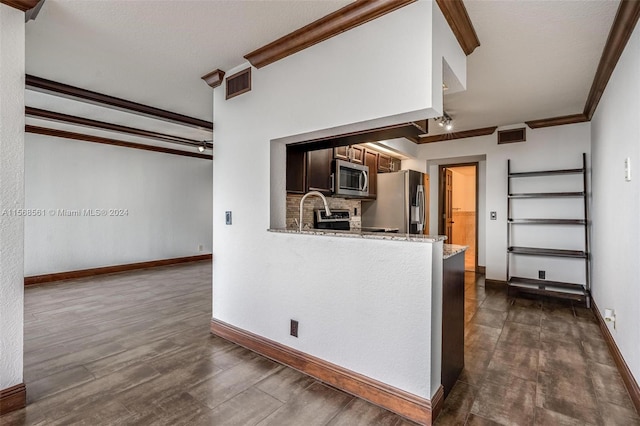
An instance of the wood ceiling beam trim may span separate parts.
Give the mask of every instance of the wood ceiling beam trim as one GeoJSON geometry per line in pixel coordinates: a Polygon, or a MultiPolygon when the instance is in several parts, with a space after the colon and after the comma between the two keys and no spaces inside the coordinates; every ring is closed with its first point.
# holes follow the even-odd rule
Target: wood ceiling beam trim
{"type": "Polygon", "coordinates": [[[457,132],[448,133],[436,135],[423,137],[419,138],[418,142],[419,144],[439,142],[472,137],[489,135],[493,134],[497,130],[497,126],[488,127],[457,132]]]}
{"type": "Polygon", "coordinates": [[[156,119],[208,131],[213,130],[213,123],[184,115],[115,97],[57,82],[30,75],[26,75],[26,88],[28,89],[88,103],[156,119]]]}
{"type": "Polygon", "coordinates": [[[581,113],[577,114],[563,116],[553,117],[548,118],[529,121],[525,122],[526,125],[532,129],[555,126],[586,122],[590,120],[585,114],[581,113]]]}
{"type": "Polygon", "coordinates": [[[465,6],[462,0],[436,0],[438,5],[465,54],[470,55],[480,44],[477,34],[469,17],[465,6]]]}
{"type": "Polygon", "coordinates": [[[634,0],[622,0],[620,4],[613,23],[598,66],[594,80],[587,99],[584,111],[587,121],[591,120],[608,82],[623,51],[637,23],[640,16],[640,1],[634,0]]]}
{"type": "Polygon", "coordinates": [[[244,56],[254,67],[259,68],[263,67],[351,29],[355,27],[380,17],[411,3],[417,0],[360,0],[346,6],[272,42],[244,56]]]}
{"type": "Polygon", "coordinates": [[[214,156],[210,155],[185,151],[167,148],[124,141],[90,135],[30,125],[25,125],[25,132],[29,133],[81,141],[104,144],[109,145],[150,151],[190,157],[212,160],[214,156]]]}
{"type": "Polygon", "coordinates": [[[210,87],[214,89],[222,84],[224,78],[225,72],[219,69],[216,69],[211,72],[201,77],[210,87]]]}
{"type": "Polygon", "coordinates": [[[18,9],[24,12],[33,8],[38,4],[38,0],[0,0],[0,3],[4,4],[11,7],[18,9]]]}
{"type": "MultiPolygon", "coordinates": [[[[99,121],[81,117],[64,114],[26,106],[25,111],[26,116],[51,121],[97,129],[116,132],[140,137],[149,138],[165,142],[180,144],[193,147],[201,146],[203,142],[196,140],[140,129],[99,121]]],[[[211,143],[206,146],[212,147],[211,143]]]]}

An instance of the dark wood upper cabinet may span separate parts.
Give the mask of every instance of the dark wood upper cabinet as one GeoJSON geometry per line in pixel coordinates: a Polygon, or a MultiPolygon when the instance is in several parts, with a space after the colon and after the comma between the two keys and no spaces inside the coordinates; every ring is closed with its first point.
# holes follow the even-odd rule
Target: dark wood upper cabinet
{"type": "Polygon", "coordinates": [[[323,149],[307,152],[306,173],[307,184],[306,187],[307,191],[319,191],[326,195],[331,195],[333,191],[332,178],[332,165],[334,154],[333,149],[323,149]]]}
{"type": "Polygon", "coordinates": [[[380,153],[378,160],[378,173],[384,173],[398,171],[401,169],[401,160],[390,156],[386,154],[380,153]]]}
{"type": "Polygon", "coordinates": [[[390,161],[390,171],[393,172],[401,170],[401,160],[396,158],[392,157],[390,161]]]}
{"type": "Polygon", "coordinates": [[[349,161],[349,146],[340,146],[342,147],[337,147],[333,148],[334,156],[335,159],[341,159],[339,160],[349,161]]]}
{"type": "Polygon", "coordinates": [[[304,193],[306,188],[306,153],[298,150],[287,148],[286,167],[286,188],[287,192],[296,193],[304,193]]]}
{"type": "Polygon", "coordinates": [[[364,156],[365,148],[360,146],[354,145],[348,146],[342,146],[333,148],[333,154],[335,159],[337,159],[352,162],[358,164],[364,164],[364,156]]]}
{"type": "Polygon", "coordinates": [[[378,159],[378,153],[374,151],[369,150],[365,150],[364,157],[364,164],[369,167],[369,198],[377,198],[377,181],[378,159]]]}
{"type": "Polygon", "coordinates": [[[351,160],[350,161],[357,164],[364,164],[365,158],[365,148],[360,146],[357,146],[353,145],[355,146],[350,146],[350,156],[351,160]]]}
{"type": "Polygon", "coordinates": [[[383,173],[385,173],[391,171],[391,157],[388,155],[380,153],[378,159],[378,172],[383,173]]]}

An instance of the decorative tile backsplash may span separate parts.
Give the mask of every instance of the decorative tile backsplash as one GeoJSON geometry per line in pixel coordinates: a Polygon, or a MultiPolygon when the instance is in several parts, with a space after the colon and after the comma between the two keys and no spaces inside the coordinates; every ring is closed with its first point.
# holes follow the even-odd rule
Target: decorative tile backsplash
{"type": "MultiPolygon", "coordinates": [[[[334,197],[327,197],[327,201],[330,209],[348,209],[350,212],[350,223],[351,229],[361,229],[361,200],[357,199],[349,199],[334,197]],[[357,214],[354,213],[357,209],[357,214]]],[[[299,205],[303,194],[291,194],[287,193],[287,203],[286,222],[288,228],[297,228],[295,220],[299,220],[299,205]]],[[[322,200],[318,197],[311,196],[306,199],[304,205],[303,223],[309,225],[309,228],[313,228],[313,224],[314,220],[313,216],[315,209],[324,207],[322,200]]]]}

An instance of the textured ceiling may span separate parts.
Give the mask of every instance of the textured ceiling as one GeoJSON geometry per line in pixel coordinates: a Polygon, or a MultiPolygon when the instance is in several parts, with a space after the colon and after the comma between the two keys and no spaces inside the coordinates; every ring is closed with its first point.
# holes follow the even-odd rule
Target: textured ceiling
{"type": "MultiPolygon", "coordinates": [[[[467,90],[449,95],[445,91],[444,109],[454,120],[454,131],[522,123],[526,121],[570,114],[582,113],[610,29],[618,6],[619,1],[506,1],[466,0],[465,4],[481,44],[467,59],[467,90]]],[[[431,134],[445,133],[438,125],[430,125],[431,134]]]]}
{"type": "Polygon", "coordinates": [[[243,63],[243,55],[346,5],[350,1],[229,1],[207,0],[194,1],[96,0],[47,0],[35,21],[26,24],[26,61],[27,73],[211,121],[212,117],[212,90],[199,78],[216,68],[226,70],[243,63]]]}
{"type": "MultiPolygon", "coordinates": [[[[207,120],[212,118],[212,91],[199,77],[216,68],[227,70],[243,62],[243,55],[349,3],[336,0],[314,1],[229,1],[207,0],[195,1],[47,0],[37,19],[27,24],[27,73],[207,120]]],[[[454,131],[520,123],[530,120],[582,112],[618,3],[614,1],[524,1],[465,0],[465,4],[482,45],[468,57],[467,91],[445,95],[445,109],[454,120],[454,131]]],[[[431,134],[443,132],[441,127],[431,124],[431,134]]]]}

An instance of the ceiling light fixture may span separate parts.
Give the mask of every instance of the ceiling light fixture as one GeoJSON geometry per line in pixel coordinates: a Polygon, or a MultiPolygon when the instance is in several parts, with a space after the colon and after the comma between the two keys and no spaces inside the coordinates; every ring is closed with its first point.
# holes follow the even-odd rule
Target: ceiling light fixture
{"type": "Polygon", "coordinates": [[[453,121],[451,117],[445,112],[444,112],[442,117],[438,117],[434,119],[438,124],[440,127],[444,127],[447,131],[451,131],[453,128],[453,121]]]}

